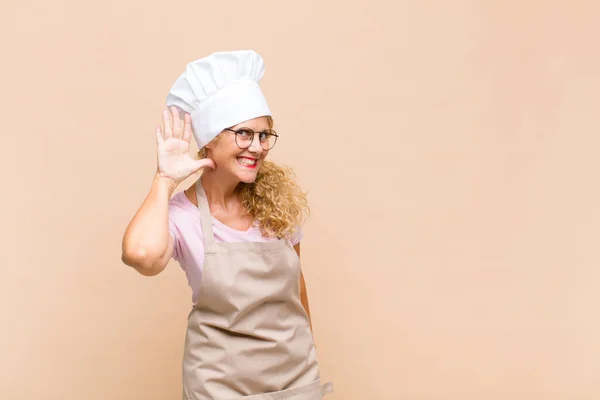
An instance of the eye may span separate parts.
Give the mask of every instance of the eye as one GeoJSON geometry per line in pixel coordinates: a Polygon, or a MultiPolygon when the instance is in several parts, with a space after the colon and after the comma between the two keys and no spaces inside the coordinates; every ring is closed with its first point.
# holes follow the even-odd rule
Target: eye
{"type": "Polygon", "coordinates": [[[259,133],[259,138],[261,142],[263,142],[267,140],[269,140],[270,134],[269,132],[264,131],[259,133]]]}
{"type": "Polygon", "coordinates": [[[251,130],[242,128],[237,131],[237,135],[242,139],[248,140],[253,137],[253,133],[251,130]]]}

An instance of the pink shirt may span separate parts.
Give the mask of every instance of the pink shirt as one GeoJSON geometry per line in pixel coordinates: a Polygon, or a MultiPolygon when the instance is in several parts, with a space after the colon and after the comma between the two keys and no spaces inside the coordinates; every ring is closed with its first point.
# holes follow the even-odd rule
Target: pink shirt
{"type": "MultiPolygon", "coordinates": [[[[192,300],[195,304],[198,298],[204,256],[204,241],[198,208],[186,198],[185,193],[181,191],[173,196],[169,202],[169,231],[174,240],[174,245],[172,257],[177,260],[186,274],[189,285],[192,289],[192,300]]],[[[245,231],[236,230],[222,223],[216,219],[212,218],[214,236],[217,243],[248,242],[265,242],[279,240],[262,236],[259,226],[253,226],[245,231]]],[[[289,241],[293,245],[299,243],[304,233],[300,227],[289,241]]]]}

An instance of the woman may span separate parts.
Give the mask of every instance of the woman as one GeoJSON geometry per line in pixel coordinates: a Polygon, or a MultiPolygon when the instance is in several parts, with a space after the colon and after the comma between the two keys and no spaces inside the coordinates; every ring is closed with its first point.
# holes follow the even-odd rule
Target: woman
{"type": "Polygon", "coordinates": [[[143,275],[150,276],[160,273],[173,256],[185,271],[192,290],[193,307],[188,319],[183,362],[183,399],[278,399],[315,400],[332,391],[332,382],[322,384],[312,334],[304,281],[299,262],[299,244],[302,234],[300,226],[307,207],[305,197],[287,170],[264,159],[278,139],[267,103],[258,85],[264,73],[263,59],[253,51],[218,52],[190,63],[171,89],[163,117],[163,128],[157,127],[158,166],[150,192],[127,228],[123,240],[123,261],[143,275]],[[178,184],[200,169],[203,174],[190,188],[171,197],[178,184]],[[200,149],[200,160],[193,160],[188,153],[192,134],[200,149]]]}

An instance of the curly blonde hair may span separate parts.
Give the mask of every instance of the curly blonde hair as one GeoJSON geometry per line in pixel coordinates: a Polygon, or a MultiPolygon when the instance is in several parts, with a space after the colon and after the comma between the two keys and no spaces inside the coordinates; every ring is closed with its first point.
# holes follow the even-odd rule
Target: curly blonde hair
{"type": "MultiPolygon", "coordinates": [[[[291,168],[269,161],[263,160],[255,181],[251,183],[240,183],[237,188],[242,204],[259,225],[264,236],[289,239],[296,231],[303,223],[310,213],[306,195],[296,182],[294,172],[291,168]]],[[[197,153],[200,158],[206,158],[206,146],[197,153]]],[[[267,115],[269,127],[273,129],[274,123],[273,118],[267,115]]],[[[219,140],[220,134],[211,142],[215,143],[219,140]]]]}

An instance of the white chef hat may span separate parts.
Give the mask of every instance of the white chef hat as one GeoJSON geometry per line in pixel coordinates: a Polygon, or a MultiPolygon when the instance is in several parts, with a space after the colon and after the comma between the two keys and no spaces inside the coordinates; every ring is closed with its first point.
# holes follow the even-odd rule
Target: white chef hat
{"type": "Polygon", "coordinates": [[[264,63],[262,57],[253,50],[242,50],[227,52],[216,52],[208,56],[189,63],[184,71],[171,88],[166,101],[168,107],[176,106],[189,113],[191,117],[194,136],[199,148],[203,147],[219,134],[224,129],[257,117],[271,115],[267,102],[258,84],[264,73],[264,63]]]}

